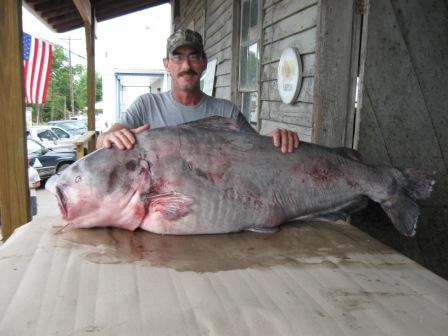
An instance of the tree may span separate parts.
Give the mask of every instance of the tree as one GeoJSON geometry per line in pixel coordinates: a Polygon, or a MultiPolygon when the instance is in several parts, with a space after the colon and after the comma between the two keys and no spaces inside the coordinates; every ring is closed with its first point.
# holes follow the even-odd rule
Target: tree
{"type": "MultiPolygon", "coordinates": [[[[87,109],[87,71],[84,71],[79,78],[75,82],[75,104],[79,109],[83,111],[87,109]]],[[[102,79],[99,73],[95,73],[96,90],[95,101],[97,102],[102,100],[102,79]]]]}
{"type": "MultiPolygon", "coordinates": [[[[69,75],[70,69],[67,55],[61,46],[54,45],[52,65],[47,94],[47,101],[43,106],[41,114],[41,121],[65,119],[69,117],[70,104],[70,90],[69,75]]],[[[87,103],[87,67],[76,63],[72,68],[74,81],[75,110],[86,111],[87,103]]],[[[96,73],[96,97],[99,102],[102,98],[102,84],[100,75],[96,73]]],[[[33,114],[36,114],[34,104],[28,105],[33,108],[33,114]]]]}
{"type": "Polygon", "coordinates": [[[54,44],[53,53],[53,59],[47,94],[47,102],[44,107],[42,115],[43,122],[53,119],[61,119],[65,118],[69,94],[69,75],[68,58],[62,47],[54,44]]]}

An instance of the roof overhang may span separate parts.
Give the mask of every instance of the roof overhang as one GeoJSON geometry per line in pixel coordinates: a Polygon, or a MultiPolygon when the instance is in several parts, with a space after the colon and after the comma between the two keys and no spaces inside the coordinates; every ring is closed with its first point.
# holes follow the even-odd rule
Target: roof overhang
{"type": "Polygon", "coordinates": [[[89,18],[83,17],[88,12],[81,9],[86,7],[93,3],[95,15],[95,19],[99,22],[114,18],[170,2],[169,0],[97,0],[93,1],[85,0],[24,0],[23,4],[28,9],[51,30],[56,32],[61,33],[84,27],[84,22],[89,18]]]}

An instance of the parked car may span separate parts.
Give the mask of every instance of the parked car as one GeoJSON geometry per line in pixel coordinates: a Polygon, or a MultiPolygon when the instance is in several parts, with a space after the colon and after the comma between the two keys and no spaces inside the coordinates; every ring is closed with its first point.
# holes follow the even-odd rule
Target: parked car
{"type": "Polygon", "coordinates": [[[50,149],[45,147],[37,141],[29,138],[27,140],[27,153],[30,164],[37,170],[39,175],[42,180],[48,178],[54,174],[59,172],[66,168],[71,164],[76,161],[76,150],[68,148],[50,149]]]}
{"type": "Polygon", "coordinates": [[[52,148],[66,147],[75,148],[75,144],[74,142],[78,136],[73,136],[62,128],[58,126],[51,125],[49,126],[32,126],[27,129],[30,138],[39,142],[45,147],[54,149],[52,148]]]}
{"type": "Polygon", "coordinates": [[[83,134],[87,131],[87,126],[82,122],[78,120],[53,120],[55,121],[50,121],[46,124],[51,125],[53,125],[61,127],[73,136],[79,136],[83,134]]]}

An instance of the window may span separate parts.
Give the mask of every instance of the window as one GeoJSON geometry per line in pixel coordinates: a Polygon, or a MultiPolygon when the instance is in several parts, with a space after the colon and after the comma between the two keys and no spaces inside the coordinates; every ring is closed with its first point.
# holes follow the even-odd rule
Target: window
{"type": "Polygon", "coordinates": [[[43,149],[44,147],[38,144],[38,143],[31,140],[27,139],[27,152],[28,154],[32,154],[36,153],[39,154],[43,152],[43,149]]]}
{"type": "Polygon", "coordinates": [[[44,130],[46,131],[42,131],[37,134],[38,138],[42,141],[44,140],[55,141],[53,140],[58,140],[57,136],[50,130],[44,130]]]}
{"type": "Polygon", "coordinates": [[[53,127],[51,128],[54,133],[61,139],[68,138],[70,138],[70,134],[69,134],[65,131],[59,128],[53,127]]]}
{"type": "Polygon", "coordinates": [[[259,15],[259,5],[261,1],[255,0],[242,0],[241,5],[241,25],[240,48],[239,90],[242,94],[242,112],[248,121],[253,125],[257,125],[258,113],[258,94],[259,64],[260,60],[259,51],[259,24],[260,20],[259,15]]]}

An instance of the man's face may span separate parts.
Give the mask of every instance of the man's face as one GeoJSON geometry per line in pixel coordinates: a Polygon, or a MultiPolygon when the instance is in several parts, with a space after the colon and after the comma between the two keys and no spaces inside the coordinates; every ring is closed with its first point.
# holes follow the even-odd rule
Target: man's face
{"type": "Polygon", "coordinates": [[[188,91],[200,89],[200,78],[203,72],[206,68],[207,61],[206,57],[198,53],[195,49],[188,47],[179,47],[173,51],[173,53],[163,60],[165,68],[171,75],[173,89],[188,91]]]}

